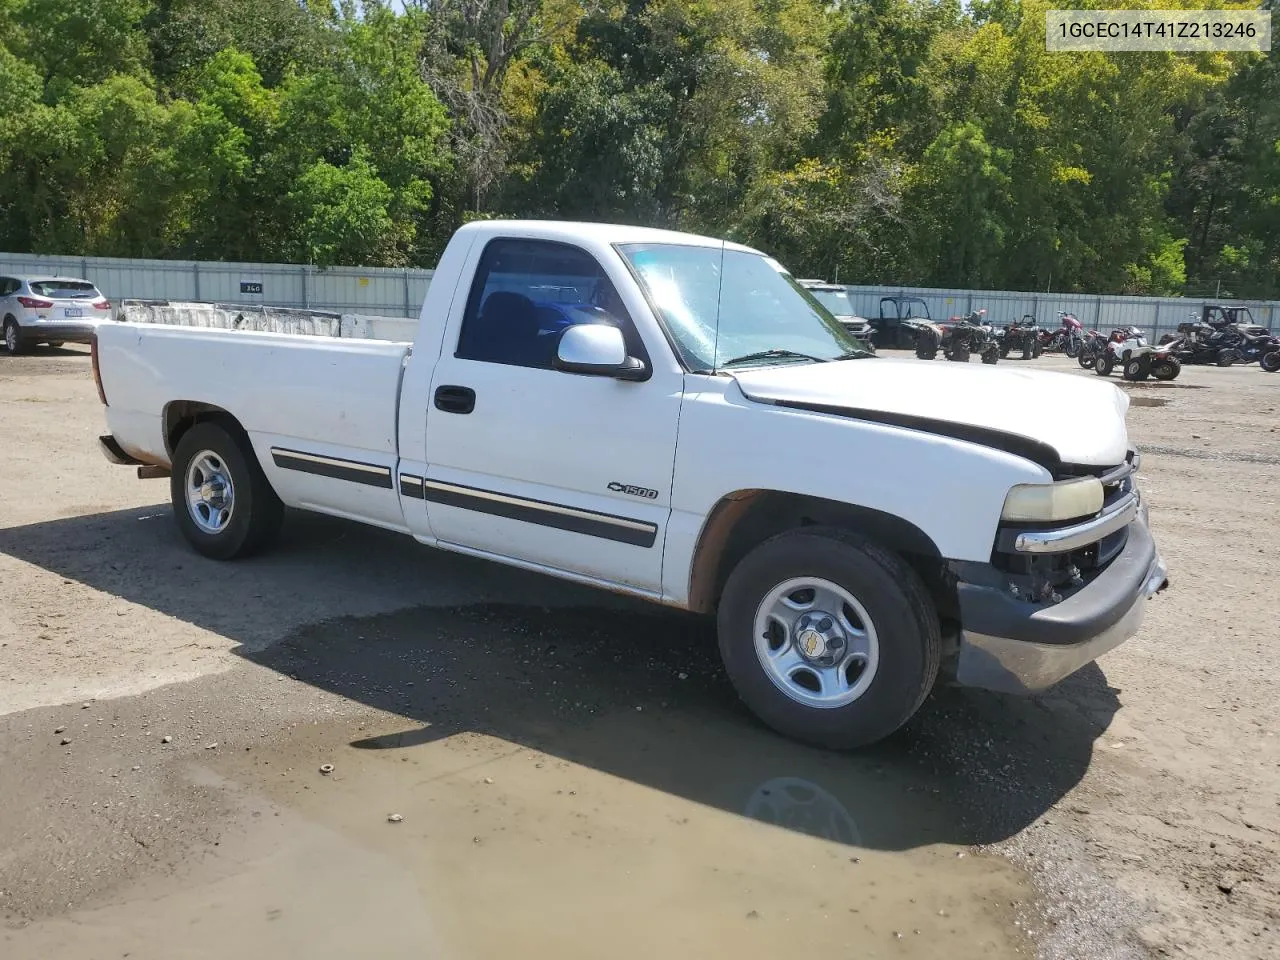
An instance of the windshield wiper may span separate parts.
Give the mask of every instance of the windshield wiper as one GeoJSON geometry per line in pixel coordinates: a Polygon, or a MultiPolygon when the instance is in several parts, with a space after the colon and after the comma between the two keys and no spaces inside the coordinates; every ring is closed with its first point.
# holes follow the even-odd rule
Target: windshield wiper
{"type": "Polygon", "coordinates": [[[855,359],[872,358],[876,356],[873,352],[861,349],[855,349],[842,354],[833,359],[837,361],[855,359]]]}
{"type": "Polygon", "coordinates": [[[818,357],[785,349],[770,349],[733,358],[721,364],[721,368],[726,368],[741,363],[777,358],[798,358],[820,363],[828,362],[827,358],[818,357]]]}

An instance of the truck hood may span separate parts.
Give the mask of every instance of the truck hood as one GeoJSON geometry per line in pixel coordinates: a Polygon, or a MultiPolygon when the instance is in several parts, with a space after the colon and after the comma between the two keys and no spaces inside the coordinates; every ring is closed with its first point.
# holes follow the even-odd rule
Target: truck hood
{"type": "Polygon", "coordinates": [[[950,435],[1009,450],[1054,468],[1057,463],[1087,466],[1112,466],[1123,462],[1129,449],[1125,419],[1129,404],[1128,394],[1108,382],[1069,374],[945,362],[925,363],[907,360],[869,359],[815,364],[791,364],[731,371],[744,395],[755,401],[808,409],[950,435]]]}

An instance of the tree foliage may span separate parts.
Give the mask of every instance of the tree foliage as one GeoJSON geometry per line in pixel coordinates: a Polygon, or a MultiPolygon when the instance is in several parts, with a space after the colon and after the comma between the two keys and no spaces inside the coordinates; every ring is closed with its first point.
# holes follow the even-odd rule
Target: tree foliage
{"type": "Polygon", "coordinates": [[[0,0],[0,247],[15,251],[392,265],[433,263],[452,229],[469,219],[507,215],[615,220],[669,226],[733,237],[767,249],[799,273],[862,282],[1145,293],[1212,292],[1238,296],[1280,296],[1280,68],[1274,55],[1047,53],[1043,0],[478,0],[0,0]]]}

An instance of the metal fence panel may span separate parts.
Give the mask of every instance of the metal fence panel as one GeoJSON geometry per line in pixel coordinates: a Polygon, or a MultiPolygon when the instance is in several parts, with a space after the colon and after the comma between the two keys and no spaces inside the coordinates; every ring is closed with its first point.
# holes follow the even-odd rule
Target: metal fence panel
{"type": "Polygon", "coordinates": [[[82,277],[95,283],[113,302],[128,299],[153,301],[164,300],[269,306],[395,317],[416,316],[425,297],[433,270],[385,268],[319,268],[303,265],[92,258],[0,253],[0,274],[50,274],[82,277]]]}
{"type": "MultiPolygon", "coordinates": [[[[433,271],[420,269],[341,267],[325,269],[302,265],[91,258],[0,253],[0,275],[46,273],[81,276],[96,283],[109,299],[165,300],[270,306],[396,318],[418,317],[433,271]]],[[[1192,313],[1197,314],[1214,299],[1129,297],[1088,294],[871,286],[847,286],[856,309],[862,316],[879,317],[881,296],[912,296],[924,299],[933,318],[946,318],[985,308],[990,321],[999,326],[1030,313],[1044,326],[1056,327],[1059,310],[1075,314],[1086,327],[1104,330],[1130,324],[1144,329],[1152,340],[1172,331],[1192,313]]],[[[1274,330],[1280,327],[1280,302],[1243,301],[1251,310],[1256,322],[1274,330]]]]}

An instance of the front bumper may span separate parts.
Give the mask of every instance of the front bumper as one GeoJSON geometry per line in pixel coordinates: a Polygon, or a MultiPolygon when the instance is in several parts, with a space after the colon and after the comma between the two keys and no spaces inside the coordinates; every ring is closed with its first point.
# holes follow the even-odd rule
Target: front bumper
{"type": "Polygon", "coordinates": [[[1002,692],[1025,694],[1048,688],[1139,632],[1145,613],[1146,601],[1168,585],[1167,570],[1147,526],[1147,512],[1144,504],[1129,527],[1126,545],[1097,577],[1066,599],[1056,604],[1034,603],[1016,597],[995,585],[960,581],[957,585],[962,627],[956,678],[960,684],[1002,692]]]}
{"type": "Polygon", "coordinates": [[[85,322],[42,322],[19,326],[19,338],[24,343],[61,342],[90,343],[96,329],[96,324],[85,322]]]}

